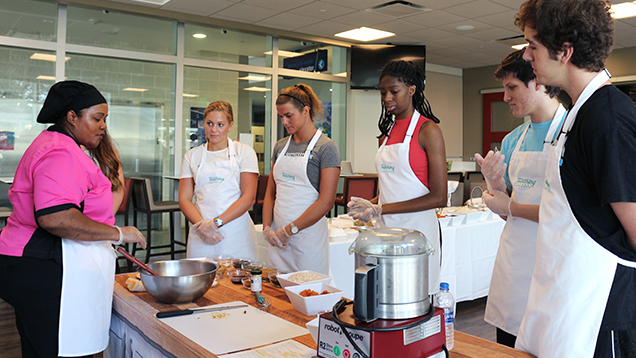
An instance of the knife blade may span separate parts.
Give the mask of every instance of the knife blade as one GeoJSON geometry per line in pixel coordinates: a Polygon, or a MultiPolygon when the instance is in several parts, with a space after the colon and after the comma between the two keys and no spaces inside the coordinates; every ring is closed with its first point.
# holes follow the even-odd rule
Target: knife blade
{"type": "Polygon", "coordinates": [[[157,318],[164,318],[177,316],[184,315],[189,315],[195,313],[208,312],[224,310],[228,310],[238,308],[249,307],[245,304],[243,305],[228,306],[218,307],[202,307],[180,310],[169,311],[163,312],[158,312],[156,315],[157,318]]]}

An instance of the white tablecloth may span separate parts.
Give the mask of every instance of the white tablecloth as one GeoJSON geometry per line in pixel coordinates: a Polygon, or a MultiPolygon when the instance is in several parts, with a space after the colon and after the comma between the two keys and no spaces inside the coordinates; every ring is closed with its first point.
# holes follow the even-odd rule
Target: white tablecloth
{"type": "MultiPolygon", "coordinates": [[[[476,223],[442,228],[442,258],[441,281],[449,283],[451,292],[457,302],[471,300],[482,297],[487,296],[499,242],[500,235],[506,222],[498,218],[476,223]]],[[[330,243],[330,270],[333,277],[335,286],[344,291],[343,296],[353,299],[354,295],[354,257],[347,252],[354,239],[330,243]]],[[[267,244],[262,237],[262,225],[256,225],[258,240],[258,260],[267,262],[267,244]]],[[[339,226],[339,224],[330,225],[330,229],[339,226]]]]}

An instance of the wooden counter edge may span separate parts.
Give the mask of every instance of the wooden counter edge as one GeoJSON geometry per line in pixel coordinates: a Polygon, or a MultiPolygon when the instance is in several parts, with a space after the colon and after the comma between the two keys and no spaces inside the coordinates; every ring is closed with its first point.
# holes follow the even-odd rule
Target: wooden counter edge
{"type": "Polygon", "coordinates": [[[450,352],[450,358],[474,358],[478,357],[499,358],[536,358],[536,357],[525,352],[508,347],[503,345],[461,332],[455,331],[455,337],[454,348],[450,352]]]}

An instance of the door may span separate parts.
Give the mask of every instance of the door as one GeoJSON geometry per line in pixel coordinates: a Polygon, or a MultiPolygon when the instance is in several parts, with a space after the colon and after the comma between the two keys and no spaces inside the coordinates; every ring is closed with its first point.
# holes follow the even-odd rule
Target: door
{"type": "Polygon", "coordinates": [[[497,92],[493,93],[482,93],[483,99],[483,155],[495,147],[501,149],[501,143],[505,135],[524,122],[524,118],[515,118],[512,113],[508,104],[503,100],[504,96],[504,92],[497,92]]]}

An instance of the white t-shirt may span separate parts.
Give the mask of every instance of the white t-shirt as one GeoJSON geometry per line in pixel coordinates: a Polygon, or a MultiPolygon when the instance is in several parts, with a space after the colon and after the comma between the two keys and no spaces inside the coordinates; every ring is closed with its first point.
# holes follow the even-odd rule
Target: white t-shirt
{"type": "MultiPolygon", "coordinates": [[[[232,141],[232,143],[239,169],[234,175],[236,180],[240,183],[240,173],[244,172],[255,173],[259,174],[258,161],[255,151],[249,146],[240,142],[232,141]]],[[[186,153],[182,164],[181,179],[188,178],[196,178],[196,172],[202,160],[204,150],[207,150],[207,143],[204,143],[203,145],[193,148],[186,153]]],[[[218,151],[207,151],[206,158],[208,162],[223,161],[228,161],[228,148],[218,151]]]]}

